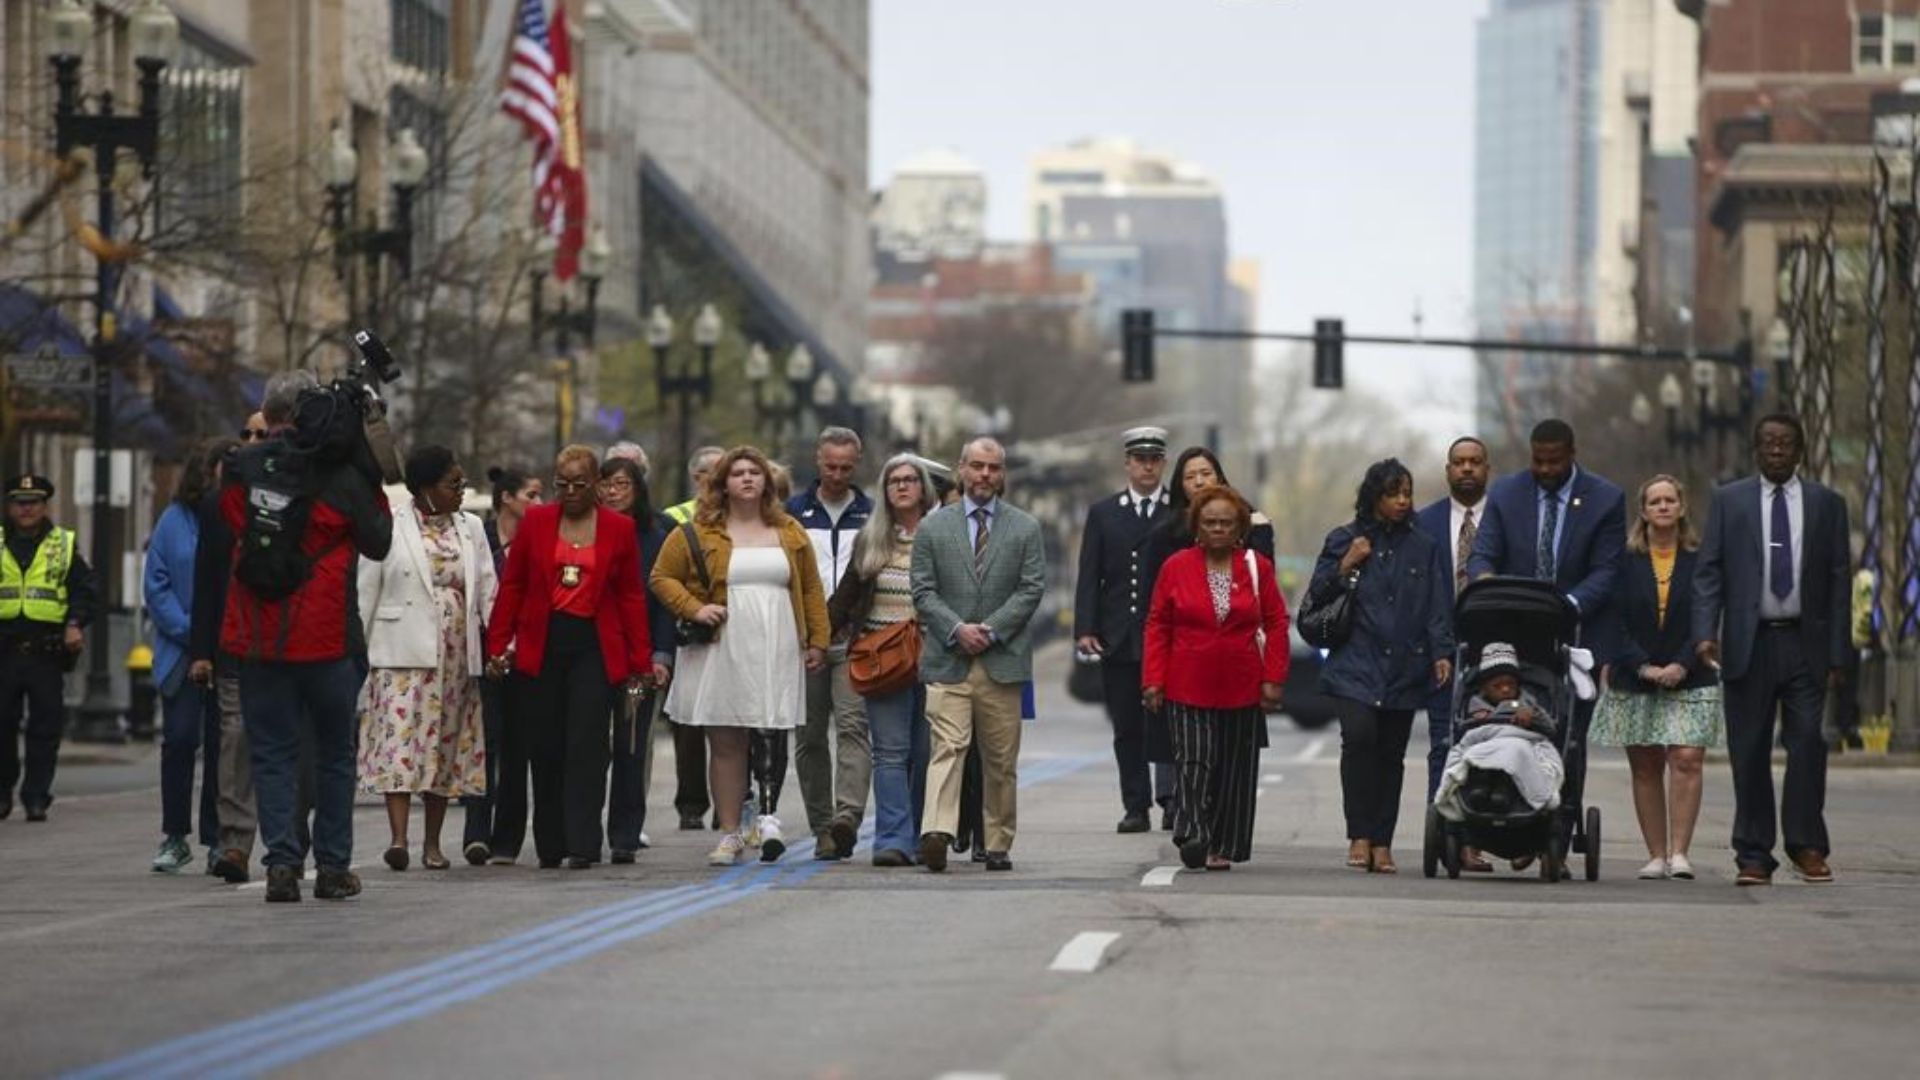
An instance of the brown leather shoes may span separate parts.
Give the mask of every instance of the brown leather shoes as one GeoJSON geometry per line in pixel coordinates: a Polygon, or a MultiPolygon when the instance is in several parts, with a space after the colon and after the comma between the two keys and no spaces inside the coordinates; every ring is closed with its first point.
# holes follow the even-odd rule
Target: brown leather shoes
{"type": "Polygon", "coordinates": [[[1772,884],[1772,872],[1763,867],[1758,865],[1743,865],[1739,867],[1735,882],[1737,886],[1765,886],[1772,884]]]}
{"type": "Polygon", "coordinates": [[[1831,883],[1834,879],[1832,871],[1822,854],[1816,851],[1806,850],[1793,855],[1792,860],[1797,876],[1804,882],[1811,884],[1831,883]]]}

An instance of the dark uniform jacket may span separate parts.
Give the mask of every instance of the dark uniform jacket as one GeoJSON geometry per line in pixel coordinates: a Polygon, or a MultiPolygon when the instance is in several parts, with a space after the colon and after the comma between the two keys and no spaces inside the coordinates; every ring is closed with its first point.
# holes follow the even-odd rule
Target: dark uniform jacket
{"type": "Polygon", "coordinates": [[[1373,553],[1359,569],[1352,633],[1344,643],[1333,648],[1320,674],[1319,689],[1326,694],[1384,709],[1418,709],[1425,705],[1432,690],[1432,666],[1435,659],[1450,658],[1454,644],[1452,629],[1452,577],[1443,573],[1437,542],[1409,523],[1395,526],[1373,521],[1340,526],[1328,534],[1309,587],[1310,597],[1324,600],[1342,586],[1338,566],[1357,536],[1366,535],[1373,553]]]}
{"type": "MultiPolygon", "coordinates": [[[[40,623],[25,618],[0,620],[0,638],[19,640],[36,637],[45,637],[57,642],[63,640],[65,625],[69,623],[85,628],[89,626],[96,612],[97,594],[93,573],[83,557],[77,544],[66,574],[66,585],[68,605],[66,622],[61,624],[40,623]]],[[[53,527],[49,522],[34,534],[22,534],[11,528],[5,530],[5,544],[24,575],[35,559],[41,543],[51,535],[53,527]]]]}
{"type": "Polygon", "coordinates": [[[1168,514],[1168,493],[1160,491],[1149,516],[1144,517],[1131,490],[1099,500],[1089,510],[1081,545],[1075,599],[1075,637],[1098,635],[1104,643],[1106,660],[1113,663],[1141,663],[1143,628],[1152,595],[1147,573],[1146,541],[1168,514]]]}

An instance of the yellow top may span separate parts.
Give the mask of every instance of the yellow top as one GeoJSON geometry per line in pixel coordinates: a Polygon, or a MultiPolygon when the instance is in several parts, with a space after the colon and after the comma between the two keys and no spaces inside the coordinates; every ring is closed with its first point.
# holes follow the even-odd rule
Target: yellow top
{"type": "Polygon", "coordinates": [[[1650,555],[1657,588],[1657,615],[1659,624],[1664,627],[1665,619],[1668,607],[1670,584],[1674,571],[1677,549],[1655,549],[1650,550],[1650,555]]]}

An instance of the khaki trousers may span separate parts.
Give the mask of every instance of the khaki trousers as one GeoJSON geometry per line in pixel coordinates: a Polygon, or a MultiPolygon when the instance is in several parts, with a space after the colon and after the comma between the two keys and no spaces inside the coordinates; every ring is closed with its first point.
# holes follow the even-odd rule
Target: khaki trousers
{"type": "Polygon", "coordinates": [[[995,683],[979,662],[973,661],[964,682],[929,684],[927,706],[932,746],[926,791],[924,831],[953,835],[958,831],[964,766],[969,744],[977,742],[981,752],[986,851],[1008,853],[1016,832],[1017,761],[1022,733],[1021,707],[1022,685],[995,683]]]}

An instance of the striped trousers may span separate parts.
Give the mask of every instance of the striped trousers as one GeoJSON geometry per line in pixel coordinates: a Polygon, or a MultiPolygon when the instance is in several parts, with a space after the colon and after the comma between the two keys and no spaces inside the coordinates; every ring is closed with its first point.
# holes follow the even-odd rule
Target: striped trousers
{"type": "Polygon", "coordinates": [[[1260,736],[1265,720],[1258,706],[1235,709],[1205,709],[1168,701],[1166,710],[1180,790],[1174,824],[1175,844],[1196,838],[1206,841],[1207,853],[1242,863],[1250,858],[1255,810],[1260,736]]]}

